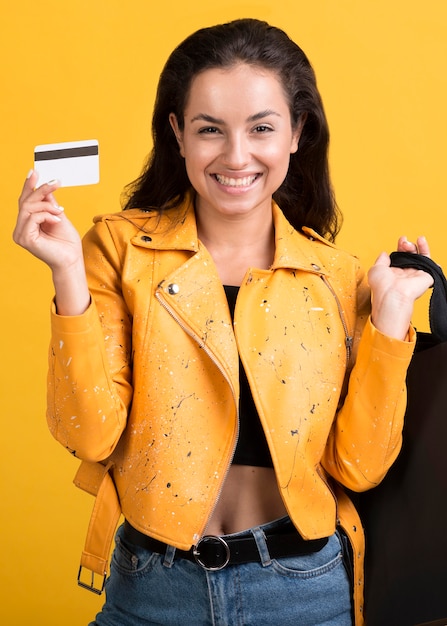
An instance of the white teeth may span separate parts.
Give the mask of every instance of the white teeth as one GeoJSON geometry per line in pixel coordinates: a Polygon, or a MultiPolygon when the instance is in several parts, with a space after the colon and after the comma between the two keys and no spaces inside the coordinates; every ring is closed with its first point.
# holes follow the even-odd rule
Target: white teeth
{"type": "Polygon", "coordinates": [[[232,178],[216,174],[216,178],[220,184],[227,186],[234,187],[239,187],[248,186],[252,184],[257,177],[257,175],[248,176],[241,178],[232,178]]]}

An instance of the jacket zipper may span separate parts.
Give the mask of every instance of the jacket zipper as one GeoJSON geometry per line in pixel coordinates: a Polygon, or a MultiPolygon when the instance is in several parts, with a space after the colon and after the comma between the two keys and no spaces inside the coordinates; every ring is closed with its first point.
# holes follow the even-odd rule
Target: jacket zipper
{"type": "MultiPolygon", "coordinates": [[[[231,460],[233,459],[237,445],[239,434],[239,404],[231,381],[226,373],[202,339],[183,323],[183,321],[164,299],[158,290],[155,293],[155,297],[163,307],[179,325],[207,354],[219,370],[228,383],[236,406],[236,422],[237,430],[234,444],[229,463],[225,472],[218,491],[216,499],[210,511],[207,521],[212,517],[212,515],[216,508],[222,492],[224,484],[229,472],[231,465],[231,460]]],[[[197,543],[203,535],[204,526],[203,525],[200,535],[197,539],[197,543]]]]}
{"type": "Polygon", "coordinates": [[[325,276],[321,275],[323,281],[330,291],[334,298],[338,309],[340,319],[344,330],[345,336],[345,343],[347,359],[347,365],[348,365],[352,354],[353,338],[349,333],[349,331],[339,299],[332,286],[325,276]]]}

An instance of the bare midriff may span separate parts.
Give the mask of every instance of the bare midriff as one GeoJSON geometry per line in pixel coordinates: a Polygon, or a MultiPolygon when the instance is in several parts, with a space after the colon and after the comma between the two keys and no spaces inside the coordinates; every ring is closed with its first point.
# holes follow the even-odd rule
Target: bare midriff
{"type": "Polygon", "coordinates": [[[204,534],[211,535],[221,535],[235,533],[283,517],[287,513],[279,492],[275,474],[273,468],[258,467],[242,465],[232,465],[230,469],[214,511],[206,528],[204,534]]]}

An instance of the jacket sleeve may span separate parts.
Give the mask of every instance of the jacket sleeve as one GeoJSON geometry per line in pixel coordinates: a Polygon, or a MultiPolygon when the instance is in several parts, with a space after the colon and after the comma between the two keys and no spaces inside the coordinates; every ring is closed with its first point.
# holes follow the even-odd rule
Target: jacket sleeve
{"type": "Polygon", "coordinates": [[[354,348],[355,362],[349,377],[346,395],[334,421],[322,460],[322,465],[329,474],[346,487],[354,491],[363,491],[378,485],[396,458],[401,448],[403,421],[406,405],[406,372],[414,350],[416,332],[410,327],[408,341],[401,341],[384,335],[373,326],[369,315],[370,307],[369,289],[362,273],[357,292],[356,332],[354,338],[354,348]]]}
{"type": "Polygon", "coordinates": [[[131,373],[131,317],[121,290],[121,273],[122,259],[110,233],[106,222],[98,222],[84,237],[84,254],[92,303],[83,315],[68,317],[57,315],[53,304],[51,315],[51,341],[49,351],[49,362],[47,396],[47,421],[52,435],[73,454],[82,459],[93,461],[103,460],[111,454],[125,427],[132,396],[131,373]]]}

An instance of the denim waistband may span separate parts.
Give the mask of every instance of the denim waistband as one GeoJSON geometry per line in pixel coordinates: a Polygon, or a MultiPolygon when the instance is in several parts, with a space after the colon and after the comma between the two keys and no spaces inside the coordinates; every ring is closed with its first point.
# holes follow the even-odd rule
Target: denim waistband
{"type": "Polygon", "coordinates": [[[247,537],[253,534],[254,529],[258,528],[265,533],[272,534],[279,534],[292,532],[296,531],[295,527],[289,516],[285,514],[285,516],[257,526],[233,533],[222,535],[223,538],[240,538],[247,537]]]}

